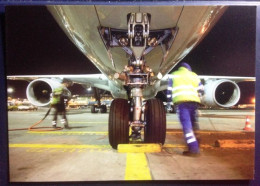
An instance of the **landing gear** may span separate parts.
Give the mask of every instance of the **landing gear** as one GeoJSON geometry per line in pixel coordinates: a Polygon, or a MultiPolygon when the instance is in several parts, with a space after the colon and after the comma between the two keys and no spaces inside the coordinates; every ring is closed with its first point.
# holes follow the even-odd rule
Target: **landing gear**
{"type": "Polygon", "coordinates": [[[144,142],[147,143],[160,143],[163,145],[165,141],[166,133],[166,115],[164,106],[161,100],[157,99],[150,99],[152,100],[148,100],[145,106],[145,110],[144,117],[145,117],[146,125],[144,129],[144,142]]]}
{"type": "Polygon", "coordinates": [[[101,113],[107,113],[107,106],[106,105],[102,105],[98,106],[99,105],[92,105],[91,108],[91,113],[98,113],[99,109],[101,113]]]}
{"type": "Polygon", "coordinates": [[[130,105],[129,105],[127,100],[123,99],[114,99],[112,103],[110,108],[109,119],[109,141],[111,146],[115,149],[117,149],[118,144],[124,144],[129,143],[129,121],[130,105]]]}
{"type": "MultiPolygon", "coordinates": [[[[135,134],[141,133],[142,129],[144,129],[144,143],[159,143],[163,145],[165,143],[166,133],[166,115],[164,107],[162,101],[158,99],[154,99],[148,100],[145,106],[144,121],[138,123],[136,122],[130,122],[130,105],[127,100],[123,99],[115,99],[111,105],[109,117],[109,141],[111,146],[115,149],[117,149],[118,144],[125,144],[129,143],[129,138],[135,134]],[[137,130],[129,137],[129,128],[132,127],[132,131],[137,130]]],[[[133,142],[136,141],[132,139],[133,142]]]]}
{"type": "Polygon", "coordinates": [[[103,113],[107,113],[107,106],[105,105],[101,105],[100,108],[100,112],[103,113]]]}
{"type": "Polygon", "coordinates": [[[91,113],[97,113],[98,112],[97,107],[96,105],[92,105],[91,108],[91,113]]]}
{"type": "Polygon", "coordinates": [[[99,90],[97,88],[93,88],[94,94],[94,96],[97,102],[97,104],[91,106],[91,113],[98,113],[99,110],[101,113],[107,113],[107,106],[105,105],[101,105],[100,96],[99,90]]]}
{"type": "MultiPolygon", "coordinates": [[[[149,13],[130,13],[127,18],[128,26],[127,33],[123,30],[115,30],[101,27],[100,34],[104,36],[103,38],[110,47],[118,46],[122,47],[129,57],[127,65],[122,72],[118,72],[114,74],[114,78],[123,81],[129,101],[122,99],[116,99],[111,103],[109,118],[109,142],[114,149],[117,149],[118,144],[123,143],[136,142],[142,140],[147,143],[159,143],[164,144],[166,135],[166,118],[165,109],[162,102],[157,99],[148,100],[145,106],[143,105],[144,89],[148,90],[153,83],[151,80],[156,79],[152,70],[146,64],[145,56],[158,45],[161,45],[164,54],[160,66],[161,66],[165,59],[177,33],[177,29],[172,29],[160,30],[149,33],[150,17],[149,13]],[[129,137],[129,128],[131,128],[132,133],[129,137]],[[142,137],[142,132],[144,128],[144,137],[142,137]],[[110,38],[111,34],[112,35],[117,37],[110,38]]],[[[156,90],[153,90],[155,96],[156,90]]]]}

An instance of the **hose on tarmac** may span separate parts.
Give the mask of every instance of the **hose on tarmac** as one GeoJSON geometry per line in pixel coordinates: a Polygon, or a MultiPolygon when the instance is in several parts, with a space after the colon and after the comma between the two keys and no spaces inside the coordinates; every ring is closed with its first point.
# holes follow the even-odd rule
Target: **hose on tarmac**
{"type": "Polygon", "coordinates": [[[41,132],[46,131],[52,131],[61,130],[64,128],[60,127],[54,127],[56,128],[50,127],[34,127],[36,126],[40,124],[40,123],[44,121],[49,114],[51,110],[52,107],[50,107],[45,115],[42,119],[38,121],[28,128],[24,128],[12,129],[7,130],[10,131],[22,130],[37,131],[41,132]]]}

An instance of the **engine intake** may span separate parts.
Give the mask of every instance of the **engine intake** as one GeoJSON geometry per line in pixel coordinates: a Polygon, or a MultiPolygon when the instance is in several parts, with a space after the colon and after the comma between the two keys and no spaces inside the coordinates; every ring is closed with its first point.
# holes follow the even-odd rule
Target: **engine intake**
{"type": "Polygon", "coordinates": [[[27,97],[30,102],[34,105],[39,106],[46,106],[50,104],[51,96],[52,91],[56,88],[62,85],[61,84],[59,81],[50,79],[39,79],[32,81],[28,86],[26,92],[27,97]]]}
{"type": "Polygon", "coordinates": [[[240,98],[240,89],[238,85],[234,82],[229,80],[216,80],[214,81],[210,80],[206,82],[204,89],[205,89],[205,93],[202,99],[202,103],[208,106],[215,107],[221,107],[228,108],[233,106],[238,103],[238,102],[240,98]]]}

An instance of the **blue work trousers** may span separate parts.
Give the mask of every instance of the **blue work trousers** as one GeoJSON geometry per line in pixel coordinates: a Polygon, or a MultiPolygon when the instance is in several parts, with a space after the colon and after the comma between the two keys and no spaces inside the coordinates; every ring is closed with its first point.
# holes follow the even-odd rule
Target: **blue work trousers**
{"type": "Polygon", "coordinates": [[[199,145],[197,140],[195,136],[193,131],[193,127],[197,127],[197,110],[198,106],[197,103],[193,102],[185,102],[177,105],[177,113],[183,129],[185,139],[188,146],[190,152],[197,153],[199,153],[199,145]]]}

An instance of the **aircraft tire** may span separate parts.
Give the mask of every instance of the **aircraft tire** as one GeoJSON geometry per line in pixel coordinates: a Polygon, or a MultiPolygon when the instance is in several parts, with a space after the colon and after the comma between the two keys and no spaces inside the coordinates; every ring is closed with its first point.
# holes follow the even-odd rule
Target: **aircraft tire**
{"type": "Polygon", "coordinates": [[[96,109],[96,105],[92,105],[91,108],[91,113],[97,113],[99,111],[96,109]]]}
{"type": "Polygon", "coordinates": [[[150,99],[152,100],[148,100],[145,106],[145,120],[147,124],[146,125],[144,129],[144,142],[147,143],[160,143],[163,145],[165,141],[166,135],[166,114],[164,106],[161,100],[157,99],[150,99]]]}
{"type": "Polygon", "coordinates": [[[107,106],[105,105],[101,105],[100,108],[101,108],[100,111],[102,113],[107,113],[107,106]]]}
{"type": "Polygon", "coordinates": [[[129,115],[130,107],[127,100],[123,99],[114,99],[112,103],[111,104],[109,116],[109,141],[111,146],[115,149],[117,149],[118,144],[124,144],[129,143],[129,115]]]}

